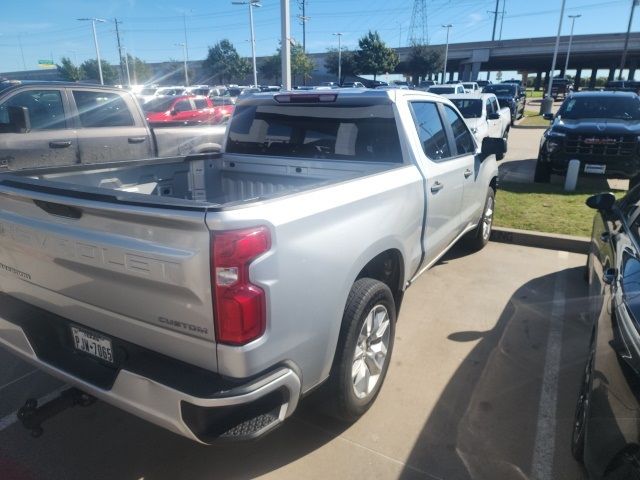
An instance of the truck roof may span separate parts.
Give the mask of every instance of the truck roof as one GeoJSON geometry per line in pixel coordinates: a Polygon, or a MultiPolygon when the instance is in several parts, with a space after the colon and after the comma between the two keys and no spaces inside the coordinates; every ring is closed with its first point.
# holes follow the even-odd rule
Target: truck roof
{"type": "Polygon", "coordinates": [[[625,97],[634,98],[638,96],[635,92],[630,91],[610,90],[594,90],[590,91],[586,91],[574,92],[569,95],[573,98],[580,97],[607,97],[620,96],[625,97]]]}
{"type": "MultiPolygon", "coordinates": [[[[378,89],[356,88],[350,88],[346,89],[318,90],[294,90],[274,92],[266,92],[254,93],[239,97],[237,104],[244,104],[257,102],[261,103],[267,100],[275,99],[277,97],[298,97],[298,100],[293,102],[279,102],[284,104],[293,103],[315,103],[322,104],[326,102],[317,102],[311,97],[330,96],[336,96],[334,101],[347,100],[345,101],[363,100],[368,99],[374,102],[383,102],[386,100],[394,101],[402,96],[415,96],[428,97],[440,101],[446,101],[442,96],[418,90],[400,89],[378,89]],[[310,102],[305,102],[303,98],[308,98],[310,102]]],[[[334,103],[327,100],[326,104],[334,103]]]]}
{"type": "Polygon", "coordinates": [[[26,86],[49,87],[61,87],[65,88],[83,87],[87,87],[111,91],[116,90],[128,92],[128,90],[112,86],[106,86],[98,84],[77,82],[53,81],[29,80],[9,80],[7,81],[0,82],[0,91],[3,92],[12,90],[26,86]]]}
{"type": "Polygon", "coordinates": [[[484,99],[495,97],[495,94],[491,93],[466,93],[464,94],[452,94],[447,96],[450,100],[459,99],[473,99],[486,100],[484,99]]]}

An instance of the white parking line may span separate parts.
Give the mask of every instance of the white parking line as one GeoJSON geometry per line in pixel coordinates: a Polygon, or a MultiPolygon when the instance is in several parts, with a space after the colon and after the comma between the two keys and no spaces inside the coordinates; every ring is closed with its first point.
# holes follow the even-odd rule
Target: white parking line
{"type": "MultiPolygon", "coordinates": [[[[560,368],[562,341],[563,319],[565,311],[565,292],[566,282],[565,275],[558,273],[555,278],[553,286],[554,290],[549,332],[547,341],[542,384],[542,389],[538,409],[538,415],[531,474],[532,480],[553,480],[553,464],[555,449],[556,417],[559,372],[560,368]]],[[[558,252],[559,263],[561,267],[565,266],[565,260],[568,256],[558,252]]]]}
{"type": "Polygon", "coordinates": [[[0,386],[0,390],[2,390],[32,375],[38,371],[37,369],[33,369],[27,373],[5,384],[0,386]]]}
{"type": "MultiPolygon", "coordinates": [[[[17,415],[17,411],[13,412],[0,419],[0,432],[8,428],[14,424],[18,421],[17,415]]],[[[68,387],[64,385],[60,387],[38,399],[38,405],[41,405],[53,399],[68,387]]]]}

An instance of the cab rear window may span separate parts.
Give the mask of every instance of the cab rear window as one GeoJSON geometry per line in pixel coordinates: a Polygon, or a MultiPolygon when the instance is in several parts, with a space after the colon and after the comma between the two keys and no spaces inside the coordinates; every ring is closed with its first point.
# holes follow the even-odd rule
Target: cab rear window
{"type": "Polygon", "coordinates": [[[332,105],[311,107],[302,105],[246,105],[237,107],[230,127],[226,148],[227,153],[273,156],[316,158],[402,163],[402,158],[399,137],[391,104],[381,105],[332,105]]]}

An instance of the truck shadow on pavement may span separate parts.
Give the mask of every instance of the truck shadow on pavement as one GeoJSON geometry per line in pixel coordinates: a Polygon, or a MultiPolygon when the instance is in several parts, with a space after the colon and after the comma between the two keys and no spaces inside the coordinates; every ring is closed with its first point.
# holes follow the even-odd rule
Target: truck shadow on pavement
{"type": "Polygon", "coordinates": [[[566,282],[565,311],[562,317],[563,325],[556,416],[556,438],[543,441],[556,440],[552,478],[583,479],[581,467],[571,458],[569,445],[575,404],[587,351],[590,328],[586,319],[586,287],[582,278],[583,268],[575,267],[537,278],[523,285],[513,294],[494,327],[486,331],[460,331],[451,333],[447,338],[452,342],[477,342],[447,383],[424,425],[406,462],[412,469],[405,469],[400,478],[412,478],[414,469],[428,472],[438,478],[451,479],[529,479],[531,473],[549,325],[552,320],[553,289],[556,276],[564,276],[566,282]]]}
{"type": "MultiPolygon", "coordinates": [[[[487,331],[452,331],[446,339],[451,342],[477,342],[449,380],[423,426],[407,432],[405,438],[417,438],[399,476],[404,479],[416,478],[416,472],[425,472],[444,479],[528,479],[535,436],[546,344],[556,276],[564,276],[567,285],[563,321],[562,348],[557,409],[556,452],[553,478],[581,478],[574,473],[580,469],[570,457],[569,444],[574,406],[586,353],[590,328],[584,318],[586,290],[581,268],[572,268],[537,278],[519,287],[511,297],[494,327],[487,331]]],[[[17,424],[0,433],[0,476],[3,480],[54,479],[234,479],[259,477],[302,459],[339,437],[349,426],[317,414],[308,402],[303,402],[300,409],[280,428],[262,440],[249,443],[202,446],[163,430],[99,401],[93,408],[68,410],[46,424],[44,437],[34,440],[17,424]]],[[[327,471],[359,471],[358,465],[340,466],[342,462],[359,462],[363,458],[351,458],[347,451],[337,459],[335,449],[316,455],[314,462],[300,462],[294,469],[300,478],[324,478],[322,463],[327,462],[327,471]]],[[[407,389],[407,408],[423,408],[423,398],[407,389]]],[[[467,254],[461,248],[454,248],[443,261],[467,254]]],[[[388,411],[388,421],[393,422],[394,412],[388,411]]]]}

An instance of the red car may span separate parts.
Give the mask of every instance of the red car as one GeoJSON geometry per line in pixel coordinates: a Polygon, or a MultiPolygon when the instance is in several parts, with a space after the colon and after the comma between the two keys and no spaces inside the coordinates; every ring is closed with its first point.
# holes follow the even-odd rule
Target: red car
{"type": "Polygon", "coordinates": [[[150,124],[161,125],[183,125],[206,124],[217,124],[222,123],[227,120],[233,110],[233,106],[227,106],[215,107],[208,97],[198,96],[160,96],[150,100],[142,105],[147,120],[150,124]]]}

